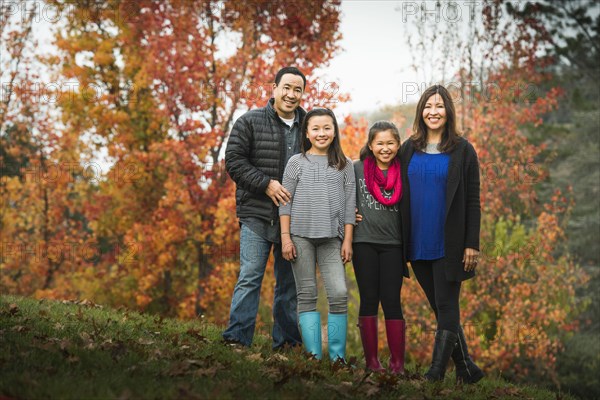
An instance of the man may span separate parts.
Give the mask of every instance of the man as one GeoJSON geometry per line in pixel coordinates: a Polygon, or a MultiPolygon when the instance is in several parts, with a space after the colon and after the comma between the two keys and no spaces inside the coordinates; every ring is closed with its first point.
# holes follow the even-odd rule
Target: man
{"type": "Polygon", "coordinates": [[[284,67],[277,73],[273,87],[274,94],[265,107],[248,111],[235,122],[226,148],[225,159],[227,172],[236,184],[236,209],[240,224],[240,273],[234,290],[230,312],[229,326],[222,335],[226,342],[250,346],[253,338],[260,295],[260,290],[269,254],[273,250],[275,260],[274,267],[276,282],[273,309],[274,324],[273,331],[273,348],[278,349],[286,345],[293,346],[302,344],[297,323],[297,310],[296,289],[291,264],[282,257],[278,208],[279,204],[290,201],[290,193],[281,185],[284,169],[290,157],[300,151],[300,130],[305,111],[299,106],[306,86],[306,77],[296,67],[284,67]]]}

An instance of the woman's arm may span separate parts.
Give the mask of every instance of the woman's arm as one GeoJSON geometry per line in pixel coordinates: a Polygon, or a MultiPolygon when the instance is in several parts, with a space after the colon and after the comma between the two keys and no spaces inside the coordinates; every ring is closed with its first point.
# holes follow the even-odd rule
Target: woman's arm
{"type": "Polygon", "coordinates": [[[480,220],[481,216],[480,195],[480,186],[479,167],[477,155],[471,144],[467,144],[467,148],[465,154],[465,159],[466,163],[464,176],[466,188],[466,195],[465,248],[463,258],[464,270],[469,271],[473,270],[477,267],[479,255],[480,220]]]}
{"type": "Polygon", "coordinates": [[[479,165],[477,155],[471,144],[467,144],[465,159],[466,163],[464,176],[466,188],[466,216],[465,227],[466,231],[465,240],[465,247],[479,250],[481,209],[480,202],[480,184],[479,165]]]}

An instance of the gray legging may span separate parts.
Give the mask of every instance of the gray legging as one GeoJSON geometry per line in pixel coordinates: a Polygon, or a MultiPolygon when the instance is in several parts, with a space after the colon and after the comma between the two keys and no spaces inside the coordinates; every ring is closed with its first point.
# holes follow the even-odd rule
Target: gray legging
{"type": "Polygon", "coordinates": [[[311,239],[292,235],[292,240],[296,248],[297,254],[296,260],[291,263],[296,284],[298,313],[316,311],[318,292],[317,294],[316,264],[318,264],[320,273],[323,279],[328,300],[330,313],[337,314],[347,313],[347,290],[344,265],[341,258],[341,240],[337,238],[329,238],[311,239]]]}

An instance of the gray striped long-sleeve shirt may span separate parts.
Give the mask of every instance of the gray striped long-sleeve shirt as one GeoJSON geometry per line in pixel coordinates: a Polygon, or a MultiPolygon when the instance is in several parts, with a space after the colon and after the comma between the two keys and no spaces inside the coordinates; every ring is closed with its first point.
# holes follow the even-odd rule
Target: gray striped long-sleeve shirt
{"type": "Polygon", "coordinates": [[[340,237],[343,241],[344,235],[344,224],[355,224],[356,188],[355,176],[352,161],[348,158],[345,168],[340,170],[328,165],[328,159],[326,155],[297,154],[291,157],[285,169],[282,185],[292,194],[292,200],[288,204],[279,206],[279,215],[291,215],[290,234],[308,238],[323,238],[340,237]]]}

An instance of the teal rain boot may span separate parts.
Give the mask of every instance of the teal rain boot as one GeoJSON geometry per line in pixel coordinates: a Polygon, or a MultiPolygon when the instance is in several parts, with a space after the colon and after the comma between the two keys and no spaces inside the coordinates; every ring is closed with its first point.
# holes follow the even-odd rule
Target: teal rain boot
{"type": "Polygon", "coordinates": [[[345,361],[346,338],[347,334],[347,314],[330,314],[328,316],[328,342],[329,356],[332,361],[336,361],[338,359],[345,361]]]}
{"type": "Polygon", "coordinates": [[[319,361],[322,357],[321,323],[320,317],[320,313],[316,311],[311,312],[304,312],[299,314],[299,323],[303,341],[306,351],[314,355],[319,361]]]}

